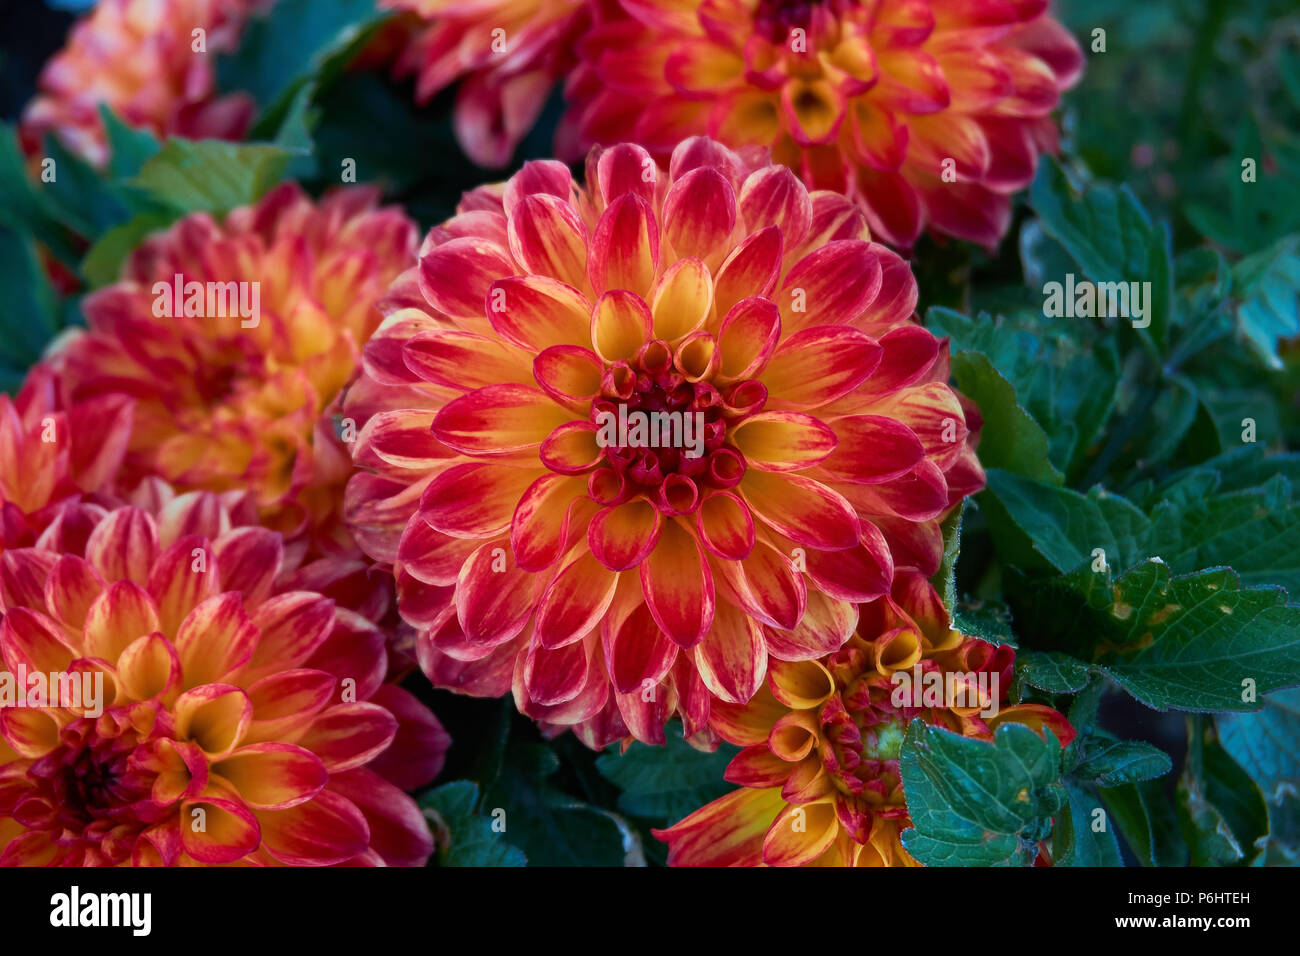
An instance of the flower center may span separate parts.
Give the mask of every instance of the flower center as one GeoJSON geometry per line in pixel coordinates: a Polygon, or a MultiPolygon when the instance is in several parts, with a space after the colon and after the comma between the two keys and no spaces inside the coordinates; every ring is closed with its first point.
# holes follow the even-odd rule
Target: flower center
{"type": "MultiPolygon", "coordinates": [[[[14,815],[27,826],[38,829],[61,830],[77,835],[87,835],[88,830],[105,830],[123,824],[145,824],[137,810],[150,794],[148,775],[132,769],[133,740],[99,738],[90,730],[85,737],[47,755],[28,768],[28,779],[36,786],[14,807],[14,815]]],[[[65,728],[65,740],[88,728],[76,728],[77,721],[65,728]]]]}
{"type": "MultiPolygon", "coordinates": [[[[775,45],[784,46],[793,42],[797,36],[792,33],[796,29],[804,31],[805,41],[813,32],[819,20],[824,22],[826,15],[821,12],[829,7],[832,14],[838,9],[859,6],[859,0],[759,0],[754,16],[756,32],[775,45]]],[[[811,51],[815,46],[809,42],[801,52],[811,51]]]]}
{"type": "MultiPolygon", "coordinates": [[[[647,494],[665,513],[689,513],[697,507],[703,488],[729,488],[738,483],[746,470],[743,455],[726,443],[729,424],[757,409],[735,409],[727,399],[737,391],[733,385],[725,395],[706,379],[711,371],[712,339],[704,349],[679,348],[676,357],[664,341],[648,342],[632,360],[616,362],[605,370],[600,397],[592,402],[591,419],[598,427],[597,441],[603,447],[603,464],[590,478],[591,497],[603,504],[618,504],[638,494],[647,494]]],[[[760,403],[765,396],[741,394],[740,398],[760,403]]]]}
{"type": "Polygon", "coordinates": [[[845,646],[832,659],[828,665],[842,691],[823,704],[820,715],[824,742],[821,756],[838,789],[865,802],[874,812],[889,816],[906,812],[902,797],[899,756],[907,725],[921,710],[908,703],[896,704],[893,681],[875,669],[868,647],[845,646]]]}

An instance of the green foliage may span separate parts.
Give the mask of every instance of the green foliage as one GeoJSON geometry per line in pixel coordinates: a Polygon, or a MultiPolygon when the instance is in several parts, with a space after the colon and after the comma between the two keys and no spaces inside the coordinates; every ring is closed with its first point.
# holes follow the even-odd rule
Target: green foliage
{"type": "Polygon", "coordinates": [[[1268,829],[1268,815],[1263,796],[1246,773],[1214,739],[1200,719],[1190,721],[1188,759],[1177,790],[1179,819],[1193,865],[1226,865],[1252,862],[1268,829]]]}
{"type": "Polygon", "coordinates": [[[1084,756],[1071,772],[1075,776],[1087,780],[1098,787],[1113,787],[1161,777],[1172,769],[1172,762],[1168,755],[1150,744],[1139,741],[1121,741],[1107,740],[1099,741],[1086,751],[1084,756]]]}
{"type": "Polygon", "coordinates": [[[1107,824],[1104,816],[1098,817],[1095,812],[1101,807],[1088,790],[1073,784],[1065,784],[1069,802],[1053,835],[1053,860],[1056,866],[1111,867],[1123,865],[1117,837],[1113,829],[1107,824]]]}
{"type": "Polygon", "coordinates": [[[1111,719],[1099,704],[1104,687],[1116,686],[1150,709],[1217,712],[1236,749],[1275,729],[1276,704],[1257,715],[1259,694],[1281,699],[1300,681],[1300,608],[1291,601],[1299,586],[1300,516],[1295,503],[1296,456],[1271,453],[1288,421],[1278,414],[1274,374],[1281,346],[1296,333],[1295,242],[1287,236],[1235,263],[1213,248],[1199,245],[1173,257],[1168,230],[1149,215],[1134,190],[1090,179],[1083,166],[1046,163],[1029,196],[1036,217],[1023,225],[1019,252],[1025,288],[999,287],[981,297],[1000,311],[969,318],[948,308],[930,308],[925,324],[951,340],[953,381],[981,407],[980,457],[987,470],[987,488],[957,523],[945,525],[945,562],[935,580],[956,620],[965,591],[1007,607],[1011,639],[1019,646],[1013,694],[1067,709],[1081,736],[1065,751],[1067,803],[1051,843],[1058,864],[1113,865],[1120,859],[1116,833],[1139,862],[1150,865],[1294,861],[1299,811],[1291,791],[1267,807],[1254,783],[1215,741],[1198,745],[1175,790],[1166,788],[1174,741],[1121,740],[1102,726],[1111,719]],[[1052,317],[1043,311],[1047,286],[1073,273],[1077,280],[1151,282],[1155,300],[1148,328],[1122,318],[1052,317]],[[979,556],[979,568],[965,564],[968,552],[979,556]]]}
{"type": "Polygon", "coordinates": [[[510,840],[522,850],[530,864],[538,866],[565,866],[586,865],[619,866],[638,860],[641,854],[638,837],[618,815],[575,799],[552,784],[549,779],[560,769],[560,762],[554,751],[544,745],[511,740],[506,749],[501,773],[483,795],[481,807],[503,810],[510,840]]]}
{"type": "Polygon", "coordinates": [[[238,207],[252,203],[279,181],[291,158],[290,152],[282,147],[266,144],[237,144],[218,141],[190,141],[171,138],[159,153],[147,160],[127,185],[182,215],[198,212],[207,212],[219,217],[238,207]]]}
{"type": "Polygon", "coordinates": [[[1045,231],[1063,245],[1087,278],[1096,283],[1123,282],[1150,282],[1151,292],[1143,335],[1158,348],[1163,348],[1167,334],[1172,293],[1172,272],[1169,238],[1163,226],[1154,223],[1129,188],[1095,184],[1077,192],[1070,183],[1062,166],[1049,158],[1041,164],[1031,191],[1031,201],[1045,231]]]}
{"type": "Polygon", "coordinates": [[[1218,715],[1215,720],[1218,737],[1226,758],[1248,773],[1264,799],[1268,818],[1268,834],[1263,840],[1261,862],[1294,865],[1300,862],[1300,758],[1300,689],[1293,688],[1270,695],[1257,713],[1218,715]]]}
{"type": "Polygon", "coordinates": [[[613,745],[597,760],[597,768],[604,777],[619,788],[618,809],[625,814],[661,826],[675,822],[702,806],[734,789],[723,777],[723,771],[739,748],[723,743],[712,753],[697,750],[682,738],[680,724],[674,723],[667,734],[667,746],[655,748],[637,741],[623,754],[618,744],[613,745]]]}
{"type": "Polygon", "coordinates": [[[479,800],[478,785],[472,781],[456,781],[433,789],[422,796],[420,803],[430,821],[438,843],[437,859],[440,866],[462,867],[467,866],[515,867],[527,865],[522,851],[506,842],[503,831],[494,828],[492,818],[481,815],[478,809],[479,800]]]}
{"type": "Polygon", "coordinates": [[[57,309],[57,300],[38,259],[35,246],[30,238],[9,228],[0,226],[0,300],[5,306],[0,312],[0,340],[6,344],[0,358],[0,390],[17,391],[26,369],[39,358],[46,342],[56,333],[60,321],[57,309]]]}
{"type": "Polygon", "coordinates": [[[899,760],[913,828],[901,834],[905,849],[924,864],[941,866],[1002,865],[1031,865],[1038,855],[1038,843],[1051,833],[1051,817],[1063,809],[1068,797],[1060,782],[1061,756],[1060,744],[1048,733],[1046,740],[1023,726],[1012,724],[999,725],[992,742],[965,738],[915,719],[908,729],[899,760]]]}
{"type": "Polygon", "coordinates": [[[220,89],[249,94],[262,109],[253,130],[255,136],[269,136],[279,129],[297,94],[305,88],[329,85],[380,27],[386,17],[377,11],[374,0],[278,0],[263,17],[256,18],[245,27],[236,51],[217,60],[217,79],[220,89]]]}
{"type": "Polygon", "coordinates": [[[1179,831],[1176,814],[1161,785],[1154,780],[1111,788],[1103,788],[1099,792],[1110,818],[1143,866],[1186,866],[1188,859],[1188,850],[1179,831]]]}

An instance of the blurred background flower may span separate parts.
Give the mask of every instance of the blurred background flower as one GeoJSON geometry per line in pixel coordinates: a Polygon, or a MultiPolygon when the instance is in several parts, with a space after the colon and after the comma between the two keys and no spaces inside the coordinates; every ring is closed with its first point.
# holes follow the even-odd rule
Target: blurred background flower
{"type": "Polygon", "coordinates": [[[234,210],[220,221],[200,212],[141,242],[124,268],[121,281],[92,293],[83,303],[87,329],[63,340],[52,359],[70,401],[78,403],[97,396],[130,396],[136,405],[131,437],[117,482],[125,489],[154,474],[185,490],[250,490],[264,524],[309,544],[313,555],[353,551],[340,519],[342,489],[350,472],[349,456],[332,417],[334,399],[355,373],[363,344],[382,319],[374,303],[389,282],[414,261],[417,236],[414,225],[397,208],[378,208],[376,191],[363,187],[341,188],[315,202],[288,182],[269,192],[257,205],[234,210]],[[258,315],[247,317],[236,308],[255,303],[258,315]],[[214,303],[222,314],[207,314],[214,303]]]}
{"type": "Polygon", "coordinates": [[[521,140],[535,125],[557,81],[569,70],[574,59],[573,48],[587,24],[587,5],[581,0],[382,0],[381,7],[410,14],[409,38],[394,63],[398,76],[415,75],[417,99],[423,103],[453,83],[458,84],[453,127],[460,147],[479,165],[497,169],[508,164],[521,140]]]}
{"type": "Polygon", "coordinates": [[[127,395],[108,395],[69,405],[63,401],[55,373],[46,365],[34,366],[15,398],[0,393],[0,550],[32,546],[45,527],[56,518],[65,503],[87,496],[94,500],[113,487],[130,438],[134,401],[127,395]]]}
{"type": "Polygon", "coordinates": [[[1062,91],[1078,80],[1083,55],[1071,35],[1046,13],[1046,0],[953,3],[922,0],[783,2],[776,0],[704,0],[695,4],[650,0],[600,0],[594,25],[579,42],[581,63],[566,82],[578,146],[626,140],[642,144],[662,159],[682,137],[705,133],[733,147],[756,145],[771,148],[773,159],[797,171],[810,188],[843,192],[859,201],[878,240],[909,248],[926,227],[992,247],[1004,236],[1011,219],[1010,195],[1032,182],[1038,153],[1056,151],[1057,131],[1051,115],[1062,91]]]}
{"type": "Polygon", "coordinates": [[[235,49],[246,17],[270,6],[275,0],[105,0],[94,5],[70,31],[65,47],[49,60],[39,76],[39,93],[25,109],[21,129],[24,145],[35,156],[45,135],[53,132],[67,148],[96,166],[108,161],[109,147],[99,108],[108,107],[131,127],[147,129],[158,136],[175,135],[196,138],[241,139],[253,119],[254,104],[248,95],[217,95],[213,65],[217,54],[235,49]]]}
{"type": "Polygon", "coordinates": [[[37,674],[67,674],[102,682],[103,698],[55,695],[31,701],[24,680],[19,704],[0,706],[0,865],[424,865],[434,842],[415,803],[402,791],[422,786],[438,773],[449,741],[439,722],[409,694],[386,682],[385,638],[370,622],[317,593],[293,588],[293,561],[276,532],[239,523],[240,497],[195,491],[179,496],[157,479],[142,484],[132,504],[109,509],[89,502],[69,502],[33,545],[0,554],[0,680],[37,674]]]}

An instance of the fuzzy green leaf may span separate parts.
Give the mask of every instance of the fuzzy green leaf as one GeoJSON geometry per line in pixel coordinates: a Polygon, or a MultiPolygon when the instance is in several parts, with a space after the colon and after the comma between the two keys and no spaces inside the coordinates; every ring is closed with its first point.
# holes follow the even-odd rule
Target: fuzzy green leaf
{"type": "Polygon", "coordinates": [[[999,725],[992,742],[962,737],[917,719],[909,726],[899,759],[913,828],[904,832],[901,840],[910,854],[930,866],[1031,865],[1038,853],[1037,843],[1049,835],[1051,818],[1063,808],[1067,797],[1059,782],[1061,749],[1049,732],[1046,740],[1020,724],[999,725]]]}

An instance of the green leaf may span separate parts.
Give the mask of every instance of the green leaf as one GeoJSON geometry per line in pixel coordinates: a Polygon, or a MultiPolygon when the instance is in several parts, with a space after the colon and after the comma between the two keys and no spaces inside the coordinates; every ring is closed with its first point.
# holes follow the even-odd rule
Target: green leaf
{"type": "Polygon", "coordinates": [[[148,160],[129,184],[157,201],[165,203],[183,214],[204,211],[220,217],[237,207],[254,203],[272,186],[279,181],[293,154],[282,147],[266,144],[238,144],[212,140],[191,141],[174,138],[169,140],[160,153],[148,160]]]}
{"type": "Polygon", "coordinates": [[[82,262],[81,271],[83,277],[93,290],[119,281],[125,262],[131,253],[148,234],[169,227],[177,217],[173,214],[146,213],[137,216],[126,223],[107,231],[91,246],[82,262]]]}
{"type": "Polygon", "coordinates": [[[1024,651],[1017,655],[1016,668],[1018,680],[1051,693],[1074,693],[1083,689],[1090,682],[1091,668],[1084,662],[1060,652],[1024,651]]]}
{"type": "MultiPolygon", "coordinates": [[[[49,283],[30,237],[0,226],[0,300],[4,305],[0,312],[0,364],[11,376],[15,370],[20,373],[37,360],[45,347],[58,330],[57,298],[49,283]]],[[[6,389],[14,386],[7,376],[6,389]]]]}
{"type": "Polygon", "coordinates": [[[1101,789],[1100,793],[1109,815],[1141,863],[1147,866],[1186,866],[1188,858],[1188,851],[1180,832],[1175,812],[1160,783],[1153,781],[1145,781],[1140,783],[1101,789]]]}
{"type": "Polygon", "coordinates": [[[1111,827],[1106,824],[1100,832],[1094,829],[1094,818],[1094,812],[1101,808],[1099,800],[1082,787],[1067,782],[1068,806],[1053,834],[1053,860],[1055,866],[1086,867],[1118,867],[1123,865],[1116,835],[1111,827]]]}
{"type": "Polygon", "coordinates": [[[984,423],[980,433],[980,461],[986,467],[997,468],[1052,484],[1062,484],[1063,477],[1050,461],[1048,440],[1042,428],[1017,402],[1015,390],[984,355],[960,351],[952,356],[952,373],[959,390],[978,405],[984,423]]]}
{"type": "Polygon", "coordinates": [[[1094,739],[1085,752],[1083,758],[1072,772],[1072,776],[1089,781],[1099,787],[1112,787],[1162,777],[1172,769],[1172,760],[1165,752],[1150,744],[1140,741],[1098,740],[1094,739]]]}
{"type": "Polygon", "coordinates": [[[1257,488],[1218,494],[1219,481],[1203,483],[1198,496],[1178,501],[1163,501],[1151,511],[1152,529],[1146,548],[1160,555],[1176,573],[1217,566],[1231,566],[1246,585],[1278,584],[1292,593],[1300,593],[1300,504],[1292,500],[1292,483],[1280,473],[1257,488]]]}
{"type": "Polygon", "coordinates": [[[1172,298],[1172,270],[1169,234],[1163,224],[1154,224],[1129,187],[1092,184],[1080,192],[1071,185],[1061,164],[1049,157],[1041,162],[1029,198],[1046,232],[1062,244],[1091,282],[1150,282],[1150,299],[1147,304],[1149,327],[1138,331],[1162,352],[1167,332],[1172,298]]]}
{"type": "Polygon", "coordinates": [[[522,849],[532,866],[621,866],[642,861],[639,839],[633,830],[617,815],[574,799],[546,781],[559,770],[559,760],[547,746],[510,740],[499,779],[484,793],[481,808],[489,813],[498,808],[503,809],[510,841],[522,849]]]}
{"type": "Polygon", "coordinates": [[[1262,693],[1300,683],[1300,607],[1286,604],[1286,592],[1276,588],[1244,588],[1232,569],[1218,568],[1175,577],[1164,562],[1154,557],[1119,576],[1084,568],[1067,576],[1032,584],[1026,589],[1019,616],[1023,630],[1101,668],[1141,702],[1152,708],[1202,711],[1255,709],[1242,690],[1254,686],[1262,693]]]}
{"type": "Polygon", "coordinates": [[[45,145],[46,155],[55,161],[55,175],[53,181],[45,185],[44,192],[60,221],[82,236],[95,236],[128,218],[131,213],[117,190],[93,167],[65,148],[55,136],[49,136],[45,145]]]}
{"type": "Polygon", "coordinates": [[[1291,481],[1278,473],[1257,488],[1220,491],[1222,474],[1204,466],[1181,476],[1178,482],[1167,484],[1158,495],[1146,496],[1157,501],[1149,517],[1127,500],[1094,488],[1088,495],[1035,482],[997,470],[988,471],[988,491],[1053,569],[1069,572],[1096,556],[1095,548],[1103,548],[1105,564],[1124,570],[1149,555],[1160,557],[1178,574],[1221,565],[1235,568],[1246,585],[1275,584],[1300,592],[1300,502],[1293,501],[1291,481]]]}
{"type": "Polygon", "coordinates": [[[1278,343],[1300,336],[1300,235],[1288,235],[1268,248],[1245,258],[1236,264],[1233,273],[1236,297],[1241,301],[1237,308],[1237,322],[1250,347],[1272,368],[1282,368],[1282,361],[1278,353],[1278,343]]]}
{"type": "Polygon", "coordinates": [[[950,628],[965,635],[978,638],[990,644],[1016,647],[1017,643],[1013,630],[1010,610],[1001,602],[985,599],[959,599],[951,618],[950,628]]]}
{"type": "Polygon", "coordinates": [[[244,28],[237,51],[217,60],[218,88],[224,91],[241,91],[251,95],[263,110],[252,130],[254,136],[268,136],[281,125],[292,101],[304,86],[327,83],[388,17],[376,10],[375,0],[278,0],[265,16],[252,19],[244,28]]]}
{"type": "Polygon", "coordinates": [[[1059,782],[1061,749],[1049,732],[1046,740],[1021,724],[1000,724],[991,742],[962,737],[917,719],[909,726],[899,759],[912,827],[901,835],[904,846],[915,858],[928,865],[1031,865],[1038,854],[1038,842],[1050,835],[1051,818],[1065,806],[1066,794],[1059,782]]]}
{"type": "Polygon", "coordinates": [[[974,600],[959,598],[956,591],[956,564],[960,551],[961,527],[967,504],[964,500],[962,505],[946,517],[940,525],[944,544],[944,554],[940,568],[929,580],[938,592],[949,615],[949,627],[963,634],[977,638],[994,645],[1007,644],[1014,647],[1015,643],[1009,610],[1000,602],[984,599],[974,600]]]}
{"type": "Polygon", "coordinates": [[[1218,738],[1227,755],[1248,773],[1266,801],[1269,823],[1266,851],[1271,862],[1283,862],[1293,866],[1300,861],[1300,718],[1300,688],[1276,692],[1264,699],[1262,709],[1254,713],[1220,714],[1215,717],[1218,738]]]}
{"type": "Polygon", "coordinates": [[[311,105],[317,89],[313,82],[302,86],[289,104],[282,121],[273,138],[273,142],[297,154],[286,171],[285,177],[296,180],[308,180],[319,175],[319,164],[314,152],[315,147],[312,132],[320,122],[321,110],[311,105]]]}
{"type": "MultiPolygon", "coordinates": [[[[1049,468],[1067,473],[1078,466],[1114,408],[1120,378],[1114,336],[1074,319],[1052,319],[1043,315],[1040,301],[1030,310],[993,316],[983,313],[973,320],[949,309],[933,308],[926,313],[926,326],[937,335],[950,337],[952,354],[977,353],[986,357],[997,373],[1014,389],[1014,401],[1041,429],[1047,438],[1051,461],[1049,468]]],[[[1016,416],[1009,415],[1010,423],[999,429],[1009,435],[1015,432],[1016,416]]],[[[1053,471],[1041,470],[1041,479],[1059,485],[1053,471]]],[[[974,387],[979,387],[978,377],[967,373],[974,387]]],[[[1014,448],[1009,453],[1013,461],[1018,457],[1014,448]]],[[[1002,417],[1001,405],[994,406],[1002,417]]],[[[982,414],[986,399],[980,401],[982,414]]],[[[997,399],[996,388],[990,397],[997,399]]]]}
{"type": "Polygon", "coordinates": [[[477,813],[478,785],[472,781],[465,780],[445,784],[422,795],[419,802],[432,824],[438,839],[438,865],[453,867],[522,867],[527,863],[524,853],[506,841],[504,833],[493,830],[493,821],[477,813]]]}
{"type": "Polygon", "coordinates": [[[664,824],[676,821],[736,788],[722,777],[726,767],[739,749],[723,742],[715,752],[707,753],[695,749],[682,738],[680,724],[674,723],[668,733],[666,747],[653,747],[639,742],[633,743],[625,753],[619,754],[619,744],[611,745],[595,764],[603,776],[622,790],[618,800],[618,809],[625,814],[664,824]]]}
{"type": "Polygon", "coordinates": [[[1050,566],[1061,572],[1071,571],[1083,564],[1095,560],[1094,549],[1103,548],[1105,562],[1120,567],[1129,567],[1141,557],[1141,544],[1151,524],[1145,515],[1126,499],[1095,488],[1085,495],[1067,488],[1059,488],[996,469],[987,470],[987,493],[995,498],[1050,566]]]}
{"type": "Polygon", "coordinates": [[[945,607],[951,611],[955,608],[957,602],[956,589],[956,564],[960,551],[961,526],[967,502],[963,501],[960,507],[955,508],[940,524],[943,543],[943,556],[939,568],[929,581],[939,593],[945,607]]]}
{"type": "Polygon", "coordinates": [[[42,189],[38,189],[28,176],[25,157],[19,147],[16,130],[12,126],[4,125],[0,130],[0,225],[31,236],[46,245],[57,259],[68,267],[75,267],[79,257],[71,231],[60,221],[58,207],[42,189]]]}
{"type": "Polygon", "coordinates": [[[114,179],[125,179],[136,175],[144,164],[162,150],[162,145],[151,131],[131,128],[121,121],[107,105],[101,103],[98,108],[106,131],[110,151],[109,172],[114,179]]]}
{"type": "Polygon", "coordinates": [[[1270,800],[1300,796],[1296,791],[1300,784],[1300,687],[1274,693],[1265,698],[1261,709],[1254,713],[1230,713],[1215,717],[1219,739],[1230,755],[1248,771],[1270,800]]]}
{"type": "Polygon", "coordinates": [[[1179,822],[1190,850],[1192,866],[1250,863],[1258,853],[1257,845],[1268,832],[1268,814],[1263,797],[1252,780],[1202,726],[1203,720],[1191,720],[1188,759],[1177,790],[1179,822]]]}

